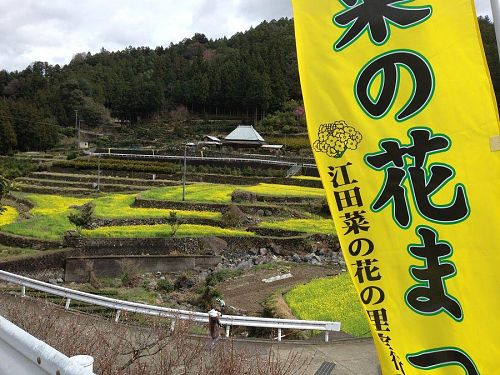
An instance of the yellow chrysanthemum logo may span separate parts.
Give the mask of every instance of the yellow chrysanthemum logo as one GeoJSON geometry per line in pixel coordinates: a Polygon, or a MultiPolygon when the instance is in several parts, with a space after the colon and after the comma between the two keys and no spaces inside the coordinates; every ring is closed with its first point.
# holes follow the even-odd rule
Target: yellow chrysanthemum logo
{"type": "Polygon", "coordinates": [[[355,150],[362,139],[362,134],[353,127],[348,125],[346,122],[341,120],[333,123],[324,124],[320,125],[318,132],[318,138],[313,145],[314,150],[318,152],[325,152],[329,157],[340,158],[348,149],[355,150]]]}

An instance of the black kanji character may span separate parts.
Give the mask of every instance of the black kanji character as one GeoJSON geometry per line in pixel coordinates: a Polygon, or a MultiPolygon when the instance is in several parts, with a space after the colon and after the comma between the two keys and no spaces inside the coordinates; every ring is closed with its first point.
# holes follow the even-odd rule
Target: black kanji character
{"type": "Polygon", "coordinates": [[[365,259],[363,260],[358,260],[353,264],[351,265],[356,266],[356,271],[355,275],[358,279],[358,283],[363,283],[366,281],[376,281],[381,279],[381,275],[378,272],[380,269],[372,264],[379,262],[377,259],[365,259]],[[366,280],[364,279],[366,274],[366,280]]]}
{"type": "Polygon", "coordinates": [[[408,304],[417,312],[428,315],[433,315],[444,311],[460,322],[463,318],[462,308],[455,298],[451,297],[447,292],[445,284],[445,280],[456,274],[456,269],[453,263],[442,261],[452,255],[452,247],[446,242],[437,242],[437,233],[430,228],[421,226],[417,228],[417,233],[421,239],[421,246],[412,245],[408,249],[412,256],[419,259],[423,259],[425,263],[423,267],[411,267],[410,272],[414,279],[421,282],[417,285],[408,290],[405,297],[408,304]]]}
{"type": "Polygon", "coordinates": [[[434,92],[434,75],[431,66],[427,60],[417,53],[410,51],[395,50],[381,55],[375,58],[364,67],[357,78],[355,85],[355,93],[359,103],[363,109],[370,117],[378,119],[384,117],[392,107],[396,99],[399,88],[401,71],[403,69],[411,74],[413,79],[413,89],[412,96],[404,106],[396,115],[395,119],[400,122],[407,120],[422,111],[428,103],[434,92]],[[382,78],[377,97],[373,99],[370,93],[370,89],[379,74],[382,78]]]}
{"type": "Polygon", "coordinates": [[[460,184],[456,185],[452,202],[447,205],[434,205],[430,199],[455,175],[452,168],[443,164],[432,164],[427,172],[426,167],[427,158],[431,154],[447,150],[451,143],[447,137],[439,135],[434,136],[429,129],[415,128],[409,131],[409,136],[412,140],[412,144],[402,146],[398,140],[385,140],[381,142],[380,147],[383,151],[369,155],[364,159],[368,165],[378,170],[384,169],[386,173],[385,182],[378,196],[371,206],[374,211],[378,211],[392,203],[393,214],[397,223],[404,228],[408,228],[411,222],[411,216],[408,201],[408,191],[404,184],[408,179],[413,194],[417,209],[422,216],[431,221],[442,223],[453,223],[465,219],[470,214],[464,186],[460,184]],[[407,156],[413,158],[413,163],[408,165],[407,156]]]}
{"type": "Polygon", "coordinates": [[[378,45],[384,44],[388,39],[390,35],[390,24],[400,28],[408,28],[416,25],[424,21],[430,17],[432,13],[432,6],[416,7],[409,7],[405,5],[409,0],[340,0],[347,8],[334,16],[333,20],[336,25],[347,29],[335,44],[334,49],[339,51],[346,47],[360,37],[364,31],[368,31],[371,41],[378,45]]]}
{"type": "Polygon", "coordinates": [[[384,301],[385,299],[385,295],[384,291],[380,288],[375,286],[369,286],[362,290],[360,294],[360,297],[362,301],[365,305],[369,304],[376,305],[384,301]],[[378,293],[378,298],[375,303],[373,301],[376,293],[378,293]]]}
{"type": "Polygon", "coordinates": [[[349,233],[354,232],[354,234],[358,234],[362,231],[368,231],[369,227],[364,215],[367,212],[363,211],[355,211],[351,213],[347,213],[341,217],[346,225],[343,227],[347,229],[344,235],[348,235],[349,233]]]}
{"type": "Polygon", "coordinates": [[[334,196],[336,201],[338,210],[342,212],[345,208],[354,207],[362,207],[363,205],[362,198],[360,192],[360,187],[355,187],[355,188],[339,192],[337,191],[334,192],[334,196]]]}
{"type": "Polygon", "coordinates": [[[391,359],[392,363],[393,361],[394,367],[397,371],[401,371],[404,375],[405,373],[403,368],[403,364],[400,359],[397,355],[392,349],[390,353],[391,359]]]}
{"type": "Polygon", "coordinates": [[[337,187],[353,184],[359,181],[352,179],[351,181],[351,179],[348,172],[348,167],[352,165],[353,164],[349,162],[345,165],[344,165],[337,167],[330,166],[328,174],[332,177],[332,184],[334,188],[339,188],[337,187]],[[341,181],[339,183],[339,177],[341,177],[341,181]],[[341,172],[339,176],[339,171],[341,172]]]}
{"type": "Polygon", "coordinates": [[[460,366],[464,369],[466,373],[465,375],[479,375],[479,372],[474,362],[468,354],[457,348],[437,348],[439,349],[428,350],[413,354],[408,354],[406,357],[409,363],[416,368],[428,370],[444,366],[460,366]]]}
{"type": "Polygon", "coordinates": [[[387,346],[391,349],[392,349],[391,344],[390,346],[390,341],[392,341],[391,337],[382,333],[378,333],[378,336],[381,342],[387,346]]]}
{"type": "Polygon", "coordinates": [[[381,332],[386,331],[390,331],[389,326],[389,324],[387,318],[387,313],[386,309],[382,309],[378,310],[367,310],[368,315],[371,322],[374,324],[376,331],[381,332]]]}
{"type": "Polygon", "coordinates": [[[349,245],[349,252],[352,256],[356,256],[360,255],[363,250],[367,250],[365,252],[362,256],[366,256],[371,254],[374,251],[375,247],[373,242],[369,239],[364,238],[360,238],[352,241],[349,245]]]}

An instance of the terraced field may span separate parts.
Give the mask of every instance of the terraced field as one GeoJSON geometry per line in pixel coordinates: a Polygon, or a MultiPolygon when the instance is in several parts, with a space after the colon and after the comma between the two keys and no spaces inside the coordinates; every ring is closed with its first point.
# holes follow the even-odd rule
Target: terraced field
{"type": "MultiPolygon", "coordinates": [[[[94,214],[95,219],[108,219],[107,226],[83,231],[85,237],[163,237],[171,235],[169,226],[160,222],[147,222],[147,225],[130,224],[122,220],[146,219],[167,219],[173,210],[179,219],[222,220],[222,211],[206,211],[198,209],[187,209],[169,208],[170,203],[164,208],[152,208],[134,207],[135,198],[165,201],[174,203],[182,201],[182,186],[172,186],[173,182],[165,180],[148,181],[137,179],[122,179],[124,185],[120,185],[120,178],[106,177],[103,181],[108,182],[108,186],[117,186],[121,188],[130,187],[138,191],[131,193],[99,193],[89,187],[95,176],[44,172],[39,172],[26,179],[19,179],[18,183],[34,184],[30,187],[56,192],[52,194],[24,193],[15,193],[19,197],[32,202],[34,206],[25,217],[18,217],[17,212],[13,207],[9,207],[5,213],[0,216],[0,230],[22,236],[48,240],[61,240],[67,231],[75,229],[68,219],[68,215],[87,202],[92,202],[95,208],[94,214]],[[120,224],[113,225],[113,220],[121,220],[120,224]],[[146,183],[152,182],[150,187],[142,186],[146,183]]],[[[309,199],[319,199],[324,197],[324,190],[316,188],[261,183],[251,186],[198,183],[186,185],[186,200],[195,203],[213,203],[230,205],[232,195],[237,189],[269,197],[287,197],[309,199]]],[[[259,228],[278,229],[303,233],[335,233],[330,220],[313,217],[309,219],[290,219],[273,217],[259,220],[259,228]]],[[[183,223],[176,235],[196,237],[201,236],[251,236],[256,234],[249,231],[217,225],[200,225],[183,223]]],[[[270,205],[263,204],[264,209],[270,205]]]]}

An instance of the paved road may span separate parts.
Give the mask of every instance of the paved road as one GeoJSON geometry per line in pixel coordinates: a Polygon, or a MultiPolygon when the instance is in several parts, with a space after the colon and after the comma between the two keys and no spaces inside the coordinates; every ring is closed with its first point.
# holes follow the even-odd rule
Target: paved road
{"type": "Polygon", "coordinates": [[[281,359],[297,357],[301,361],[310,363],[304,375],[315,375],[321,367],[324,371],[319,374],[324,375],[378,375],[378,361],[374,345],[371,338],[366,339],[360,339],[342,340],[329,343],[315,343],[285,342],[280,344],[263,341],[253,342],[250,340],[235,340],[237,346],[247,350],[260,352],[266,356],[271,346],[276,353],[279,353],[281,359]],[[324,364],[325,362],[334,364],[333,370],[328,372],[332,366],[324,364]]]}

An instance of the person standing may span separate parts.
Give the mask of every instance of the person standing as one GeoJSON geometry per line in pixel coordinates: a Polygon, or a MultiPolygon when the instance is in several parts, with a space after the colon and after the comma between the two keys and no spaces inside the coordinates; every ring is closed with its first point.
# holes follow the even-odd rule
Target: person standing
{"type": "Polygon", "coordinates": [[[220,321],[221,314],[218,307],[214,307],[208,312],[209,318],[209,328],[211,339],[210,349],[213,349],[217,343],[220,338],[220,327],[222,327],[222,325],[220,321]]]}

